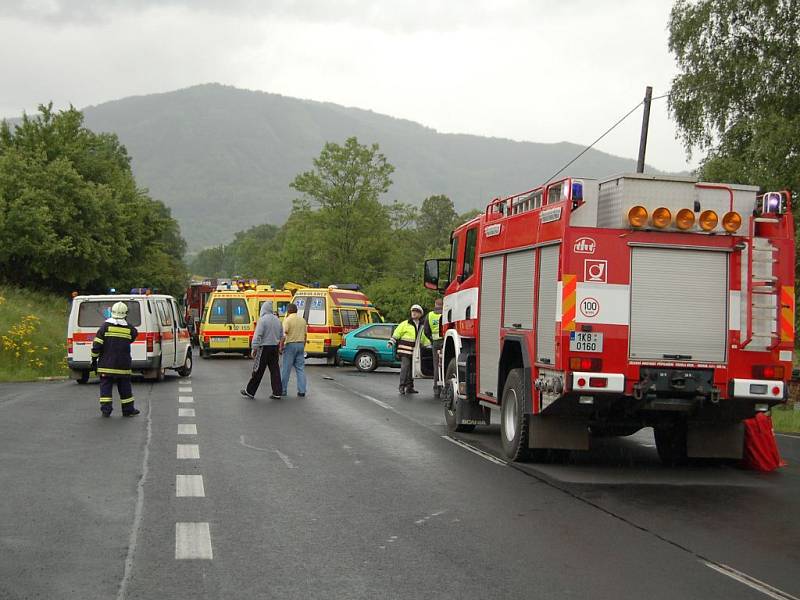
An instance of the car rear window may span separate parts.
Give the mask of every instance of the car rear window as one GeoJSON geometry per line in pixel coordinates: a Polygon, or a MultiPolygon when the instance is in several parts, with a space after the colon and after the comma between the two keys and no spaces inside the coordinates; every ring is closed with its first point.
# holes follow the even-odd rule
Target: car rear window
{"type": "MultiPolygon", "coordinates": [[[[106,319],[111,318],[111,306],[119,300],[100,300],[98,301],[87,301],[81,302],[78,312],[78,327],[100,327],[106,319]]],[[[141,323],[140,303],[137,301],[124,301],[128,308],[127,322],[134,327],[138,327],[141,323]]]]}

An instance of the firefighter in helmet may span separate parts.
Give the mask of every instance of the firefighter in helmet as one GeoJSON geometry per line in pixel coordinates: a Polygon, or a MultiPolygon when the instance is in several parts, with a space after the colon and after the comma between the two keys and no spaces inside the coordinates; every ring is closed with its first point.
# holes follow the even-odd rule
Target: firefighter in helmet
{"type": "Polygon", "coordinates": [[[423,308],[415,303],[410,310],[410,318],[399,324],[395,329],[388,343],[396,348],[396,353],[401,362],[400,381],[399,390],[400,394],[415,394],[419,392],[414,388],[412,361],[413,353],[416,340],[422,328],[423,308]]]}
{"type": "Polygon", "coordinates": [[[116,302],[111,308],[111,315],[98,330],[92,346],[92,368],[97,371],[100,378],[100,404],[101,412],[104,417],[109,417],[113,411],[112,392],[115,383],[119,394],[123,416],[135,416],[141,412],[135,408],[131,384],[131,345],[137,337],[137,329],[127,323],[128,306],[123,302],[116,302]]]}

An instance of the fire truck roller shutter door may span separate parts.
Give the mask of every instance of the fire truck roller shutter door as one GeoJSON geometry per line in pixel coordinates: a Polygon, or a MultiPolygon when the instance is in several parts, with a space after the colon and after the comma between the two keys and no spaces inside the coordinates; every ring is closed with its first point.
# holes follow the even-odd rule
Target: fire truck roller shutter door
{"type": "Polygon", "coordinates": [[[507,328],[516,327],[529,330],[533,328],[533,306],[535,259],[535,250],[527,250],[522,252],[518,252],[507,255],[506,264],[505,297],[503,326],[507,328]]]}
{"type": "Polygon", "coordinates": [[[665,355],[687,357],[685,361],[724,362],[726,355],[728,320],[728,266],[729,256],[727,252],[657,247],[631,247],[630,358],[642,360],[663,360],[665,355]]]}
{"type": "Polygon", "coordinates": [[[539,266],[538,297],[536,302],[537,312],[536,341],[536,357],[538,361],[553,364],[555,360],[555,348],[556,316],[559,311],[558,298],[558,265],[560,245],[542,247],[539,251],[539,266]]]}
{"type": "Polygon", "coordinates": [[[480,392],[490,394],[497,399],[498,362],[500,355],[499,339],[500,330],[504,256],[490,256],[482,259],[479,307],[479,362],[479,377],[478,388],[480,392]]]}

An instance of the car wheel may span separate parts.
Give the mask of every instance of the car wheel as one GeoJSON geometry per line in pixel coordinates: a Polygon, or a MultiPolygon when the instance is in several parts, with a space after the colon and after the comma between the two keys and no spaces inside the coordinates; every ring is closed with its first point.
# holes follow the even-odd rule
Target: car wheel
{"type": "Polygon", "coordinates": [[[192,353],[190,349],[187,353],[186,359],[184,364],[181,368],[177,369],[178,374],[182,377],[186,377],[190,375],[192,371],[192,363],[193,365],[192,357],[192,353]]]}
{"type": "Polygon", "coordinates": [[[361,351],[357,353],[354,362],[357,369],[362,372],[372,372],[378,367],[377,359],[374,353],[370,351],[361,351]]]}
{"type": "Polygon", "coordinates": [[[453,432],[470,432],[474,430],[475,424],[458,424],[456,420],[456,412],[455,399],[453,388],[453,383],[456,379],[457,375],[457,370],[456,359],[452,358],[448,364],[445,373],[445,382],[441,397],[444,406],[445,418],[448,431],[453,432]]]}

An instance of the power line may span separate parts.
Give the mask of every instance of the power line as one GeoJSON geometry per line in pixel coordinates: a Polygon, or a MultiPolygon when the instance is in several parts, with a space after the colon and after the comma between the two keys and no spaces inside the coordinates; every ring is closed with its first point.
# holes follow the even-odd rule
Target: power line
{"type": "MultiPolygon", "coordinates": [[[[546,180],[543,185],[545,185],[554,179],[558,175],[566,169],[617,127],[641,106],[643,105],[644,101],[643,99],[594,141],[546,180]]],[[[650,100],[655,100],[664,98],[668,96],[668,94],[664,94],[653,98],[650,100]]]]}

